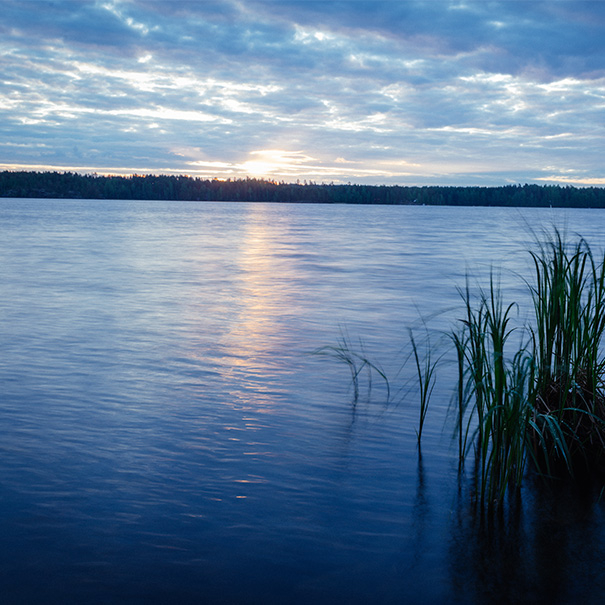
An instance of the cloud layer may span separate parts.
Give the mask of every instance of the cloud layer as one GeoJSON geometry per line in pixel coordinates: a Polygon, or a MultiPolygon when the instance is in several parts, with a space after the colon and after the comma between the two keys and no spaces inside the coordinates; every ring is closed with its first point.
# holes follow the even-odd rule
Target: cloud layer
{"type": "Polygon", "coordinates": [[[605,184],[605,36],[605,3],[573,0],[477,2],[297,1],[228,0],[213,2],[103,0],[96,2],[0,0],[0,169],[71,170],[105,173],[176,173],[223,178],[251,175],[288,181],[303,180],[365,183],[502,185],[511,182],[554,182],[576,184],[605,184]]]}

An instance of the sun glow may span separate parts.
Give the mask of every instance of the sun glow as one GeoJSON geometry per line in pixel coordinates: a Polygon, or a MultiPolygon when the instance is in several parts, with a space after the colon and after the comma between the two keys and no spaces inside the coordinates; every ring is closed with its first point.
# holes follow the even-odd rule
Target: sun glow
{"type": "Polygon", "coordinates": [[[310,161],[312,158],[300,152],[292,152],[275,149],[263,150],[255,151],[250,154],[256,158],[244,162],[240,167],[244,172],[253,176],[267,176],[276,172],[291,171],[297,169],[300,165],[310,161]]]}
{"type": "Polygon", "coordinates": [[[267,175],[273,172],[279,168],[279,164],[273,162],[265,161],[247,161],[243,166],[245,172],[255,176],[260,176],[267,175]]]}

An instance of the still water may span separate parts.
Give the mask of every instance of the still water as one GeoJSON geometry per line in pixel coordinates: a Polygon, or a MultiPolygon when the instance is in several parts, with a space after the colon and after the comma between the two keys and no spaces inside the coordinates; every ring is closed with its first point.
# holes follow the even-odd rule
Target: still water
{"type": "Polygon", "coordinates": [[[453,372],[445,365],[431,403],[419,456],[416,441],[418,411],[406,359],[409,326],[423,333],[422,317],[438,347],[441,333],[457,318],[458,293],[467,273],[484,280],[494,267],[509,300],[527,300],[522,276],[528,276],[531,230],[555,225],[583,235],[598,249],[604,243],[605,211],[297,205],[1,199],[0,204],[0,597],[2,603],[381,603],[601,602],[605,594],[605,504],[564,492],[525,487],[522,511],[496,528],[480,529],[473,515],[465,476],[459,477],[449,407],[453,372]],[[365,380],[355,406],[347,367],[312,351],[338,342],[343,332],[391,377],[393,393],[388,404],[384,386],[375,376],[369,396],[365,380]]]}

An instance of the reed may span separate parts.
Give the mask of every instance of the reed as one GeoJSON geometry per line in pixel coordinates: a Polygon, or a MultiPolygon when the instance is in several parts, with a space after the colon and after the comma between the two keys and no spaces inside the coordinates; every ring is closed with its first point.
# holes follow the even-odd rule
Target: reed
{"type": "Polygon", "coordinates": [[[420,346],[417,342],[411,329],[409,329],[409,336],[418,379],[420,408],[419,425],[417,435],[418,446],[421,446],[422,433],[431,397],[436,381],[436,370],[439,359],[434,359],[429,333],[427,329],[423,350],[421,351],[420,346]]]}
{"type": "Polygon", "coordinates": [[[520,489],[528,459],[542,476],[575,476],[580,472],[592,472],[605,465],[605,398],[602,392],[605,364],[600,348],[605,327],[605,262],[596,260],[588,244],[582,239],[569,246],[559,231],[555,230],[552,235],[540,243],[537,250],[530,252],[534,267],[534,280],[528,283],[534,306],[534,320],[526,325],[513,327],[511,319],[515,304],[504,305],[499,285],[492,274],[488,290],[471,297],[469,283],[460,293],[464,303],[464,314],[450,335],[456,351],[458,378],[456,402],[459,458],[462,465],[471,445],[475,447],[475,469],[477,499],[490,507],[501,503],[507,491],[520,489]],[[520,331],[511,351],[507,343],[515,329],[520,331]]]}
{"type": "Polygon", "coordinates": [[[499,287],[492,274],[488,291],[480,290],[476,301],[471,296],[468,282],[465,290],[461,290],[465,311],[460,327],[450,334],[457,353],[458,371],[457,404],[457,424],[460,466],[464,461],[469,443],[475,444],[475,470],[477,496],[481,503],[501,501],[509,485],[519,487],[526,463],[525,443],[527,422],[529,418],[528,393],[531,384],[532,362],[523,345],[510,361],[506,355],[505,347],[514,329],[511,325],[511,314],[516,305],[504,305],[499,287]],[[474,426],[470,442],[468,436],[474,426]]]}
{"type": "Polygon", "coordinates": [[[338,343],[334,346],[325,346],[313,351],[317,355],[325,355],[344,363],[348,366],[351,376],[351,382],[353,389],[353,403],[355,404],[359,401],[360,389],[360,376],[365,373],[367,378],[367,396],[369,400],[372,387],[373,374],[377,374],[384,383],[387,391],[386,399],[387,403],[390,399],[390,383],[386,375],[382,369],[368,358],[361,339],[356,346],[352,342],[349,336],[345,331],[341,330],[341,334],[338,343]]]}
{"type": "Polygon", "coordinates": [[[457,388],[455,393],[456,411],[456,421],[455,432],[458,436],[458,448],[459,470],[463,468],[467,450],[467,446],[470,428],[470,422],[466,421],[468,405],[470,398],[468,385],[465,385],[465,381],[467,354],[469,342],[469,337],[466,330],[463,329],[459,330],[453,330],[450,335],[456,353],[457,371],[458,369],[457,382],[457,388]]]}
{"type": "MultiPolygon", "coordinates": [[[[544,478],[567,477],[578,479],[598,473],[605,477],[605,358],[601,349],[605,328],[605,255],[597,258],[583,237],[570,244],[558,229],[542,238],[530,252],[534,277],[526,282],[534,306],[530,321],[518,323],[517,303],[505,304],[498,279],[491,273],[488,287],[473,293],[468,280],[459,293],[463,301],[462,315],[449,333],[457,365],[457,383],[452,403],[456,416],[455,429],[458,445],[459,470],[463,469],[470,452],[474,453],[475,498],[482,508],[499,507],[507,494],[518,494],[529,466],[544,478]]],[[[441,357],[436,358],[425,324],[426,339],[420,343],[410,329],[411,357],[415,363],[420,409],[417,437],[419,447],[441,357]]],[[[373,374],[380,376],[387,386],[387,398],[391,395],[389,382],[383,371],[368,359],[361,343],[356,348],[344,333],[336,347],[324,347],[316,352],[329,355],[349,365],[356,403],[359,397],[359,376],[366,370],[370,389],[373,374]]]]}
{"type": "Polygon", "coordinates": [[[560,232],[555,231],[552,238],[542,244],[538,252],[532,253],[535,269],[535,282],[530,287],[533,299],[536,319],[532,337],[537,369],[537,395],[534,402],[537,418],[549,418],[547,426],[556,430],[547,432],[543,450],[543,463],[549,466],[563,464],[572,474],[578,471],[591,470],[604,463],[603,453],[605,446],[605,400],[603,393],[604,360],[600,348],[605,328],[605,259],[596,260],[588,244],[581,238],[572,246],[567,245],[560,232]]]}

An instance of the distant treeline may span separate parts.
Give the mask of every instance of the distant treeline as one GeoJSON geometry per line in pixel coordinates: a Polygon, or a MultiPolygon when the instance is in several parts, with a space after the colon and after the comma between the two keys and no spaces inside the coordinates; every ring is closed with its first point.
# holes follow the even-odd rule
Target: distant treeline
{"type": "Polygon", "coordinates": [[[605,208],[605,188],[594,187],[582,188],[553,185],[510,185],[498,187],[460,186],[382,186],[346,184],[287,183],[253,178],[221,180],[165,175],[105,176],[55,172],[0,171],[0,197],[106,199],[207,201],[298,202],[321,203],[486,206],[548,207],[578,207],[605,208]]]}

